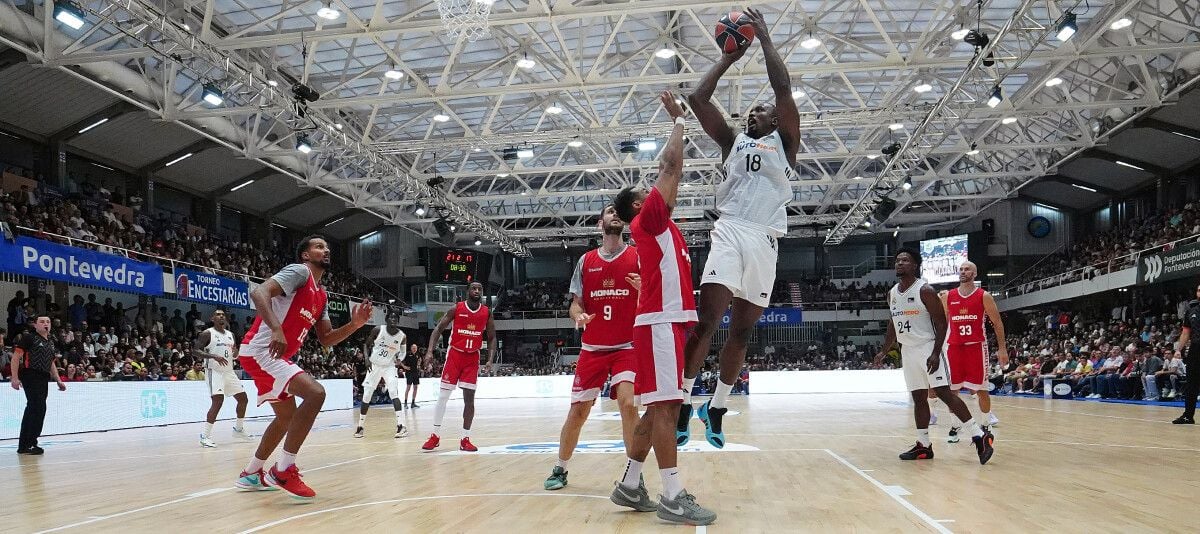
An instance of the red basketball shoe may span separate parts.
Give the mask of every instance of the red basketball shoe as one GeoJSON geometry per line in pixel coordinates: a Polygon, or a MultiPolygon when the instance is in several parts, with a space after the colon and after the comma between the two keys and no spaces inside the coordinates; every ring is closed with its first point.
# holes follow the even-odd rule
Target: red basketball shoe
{"type": "Polygon", "coordinates": [[[427,441],[423,444],[421,448],[426,451],[430,451],[438,447],[440,443],[440,438],[435,434],[431,434],[427,441]]]}
{"type": "Polygon", "coordinates": [[[473,445],[468,437],[463,437],[460,442],[460,450],[468,452],[474,452],[478,451],[477,447],[473,445]]]}
{"type": "Polygon", "coordinates": [[[305,500],[311,499],[316,496],[314,491],[302,481],[302,476],[299,472],[297,466],[293,465],[282,471],[278,471],[277,466],[273,466],[266,474],[266,481],[268,485],[278,487],[296,499],[305,500]]]}

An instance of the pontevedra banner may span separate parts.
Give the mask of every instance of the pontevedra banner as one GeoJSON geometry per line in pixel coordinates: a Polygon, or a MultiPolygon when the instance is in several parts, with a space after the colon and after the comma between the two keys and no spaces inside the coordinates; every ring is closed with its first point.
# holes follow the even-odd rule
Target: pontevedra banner
{"type": "Polygon", "coordinates": [[[1200,243],[1193,243],[1188,245],[1178,246],[1171,250],[1143,256],[1138,260],[1137,285],[1145,285],[1175,279],[1200,275],[1200,243]]]}
{"type": "Polygon", "coordinates": [[[179,268],[175,268],[174,273],[176,293],[178,297],[216,305],[246,308],[250,307],[248,283],[215,275],[179,268]]]}
{"type": "Polygon", "coordinates": [[[0,240],[0,270],[34,277],[103,287],[118,290],[150,295],[161,295],[163,291],[163,281],[162,268],[154,264],[138,261],[115,255],[63,245],[20,235],[15,241],[0,240]]]}
{"type": "MultiPolygon", "coordinates": [[[[803,310],[799,308],[768,308],[764,310],[763,314],[755,324],[756,328],[787,326],[793,326],[803,324],[803,310]]],[[[731,323],[731,311],[727,310],[721,321],[720,328],[728,328],[731,323]]]]}

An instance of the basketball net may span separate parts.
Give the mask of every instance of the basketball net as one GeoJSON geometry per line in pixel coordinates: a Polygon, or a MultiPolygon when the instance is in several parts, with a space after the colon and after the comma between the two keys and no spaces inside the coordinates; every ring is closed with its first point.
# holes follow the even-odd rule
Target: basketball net
{"type": "Polygon", "coordinates": [[[493,0],[435,0],[444,27],[450,36],[456,38],[463,36],[469,41],[473,42],[489,34],[488,27],[488,20],[493,0]]]}

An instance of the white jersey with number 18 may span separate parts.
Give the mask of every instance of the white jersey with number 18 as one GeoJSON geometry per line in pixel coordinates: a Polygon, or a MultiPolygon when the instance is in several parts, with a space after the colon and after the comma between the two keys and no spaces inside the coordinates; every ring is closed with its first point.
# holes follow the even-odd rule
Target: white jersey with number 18
{"type": "Polygon", "coordinates": [[[716,205],[720,218],[729,222],[743,222],[769,229],[776,238],[787,233],[787,216],[786,207],[793,197],[790,181],[793,173],[785,152],[778,130],[756,140],[740,132],[724,165],[726,178],[718,187],[716,195],[716,205]]]}

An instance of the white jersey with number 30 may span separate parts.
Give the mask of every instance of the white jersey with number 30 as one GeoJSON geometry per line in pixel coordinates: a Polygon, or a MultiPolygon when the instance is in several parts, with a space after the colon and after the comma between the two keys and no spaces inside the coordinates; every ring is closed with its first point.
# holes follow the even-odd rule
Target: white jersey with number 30
{"type": "Polygon", "coordinates": [[[895,329],[898,342],[905,346],[913,346],[932,343],[936,338],[928,310],[922,301],[920,293],[926,282],[922,279],[917,279],[906,291],[900,292],[898,283],[889,292],[888,301],[890,307],[892,322],[895,329]]]}
{"type": "Polygon", "coordinates": [[[790,181],[793,173],[785,152],[778,130],[756,139],[739,132],[724,166],[726,178],[718,187],[716,195],[716,205],[720,218],[729,222],[743,222],[769,229],[777,237],[787,234],[787,216],[786,207],[793,197],[790,181]]]}

